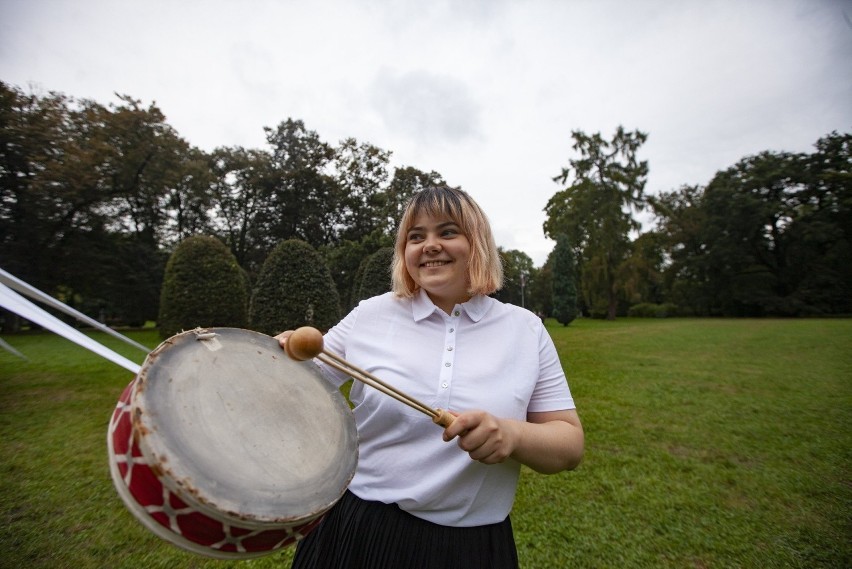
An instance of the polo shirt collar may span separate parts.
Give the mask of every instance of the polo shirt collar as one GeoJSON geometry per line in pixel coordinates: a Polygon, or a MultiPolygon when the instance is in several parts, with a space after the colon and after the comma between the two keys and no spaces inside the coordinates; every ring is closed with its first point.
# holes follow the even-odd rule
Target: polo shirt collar
{"type": "MultiPolygon", "coordinates": [[[[414,297],[412,301],[412,315],[415,322],[418,322],[428,317],[437,311],[442,311],[431,300],[423,289],[419,289],[418,293],[414,297]]],[[[476,295],[468,301],[460,305],[472,321],[477,322],[483,318],[490,307],[490,301],[489,297],[482,295],[476,295]]]]}

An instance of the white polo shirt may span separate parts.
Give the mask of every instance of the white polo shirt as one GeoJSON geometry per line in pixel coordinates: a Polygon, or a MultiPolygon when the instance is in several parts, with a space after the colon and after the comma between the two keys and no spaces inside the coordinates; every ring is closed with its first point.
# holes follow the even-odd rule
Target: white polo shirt
{"type": "MultiPolygon", "coordinates": [[[[527,310],[481,295],[455,307],[450,316],[435,306],[422,290],[413,299],[401,299],[390,292],[364,301],[325,335],[325,348],[431,407],[458,412],[480,408],[498,417],[525,420],[528,413],[571,409],[575,407],[555,347],[539,318],[527,310]]],[[[359,464],[349,489],[364,500],[397,503],[403,509],[420,518],[448,526],[474,526],[502,522],[511,511],[521,464],[510,459],[499,465],[485,465],[473,460],[454,441],[443,442],[441,427],[432,423],[429,417],[356,380],[350,392],[359,436],[359,464]]],[[[337,370],[319,364],[336,385],[348,379],[337,370]]]]}

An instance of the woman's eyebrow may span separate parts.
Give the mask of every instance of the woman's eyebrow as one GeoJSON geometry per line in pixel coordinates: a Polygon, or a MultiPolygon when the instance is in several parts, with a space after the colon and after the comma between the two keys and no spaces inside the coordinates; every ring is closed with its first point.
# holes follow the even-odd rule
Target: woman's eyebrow
{"type": "MultiPolygon", "coordinates": [[[[442,229],[450,226],[454,227],[458,227],[457,223],[451,220],[436,224],[435,227],[438,229],[442,229]]],[[[426,230],[426,226],[414,226],[409,228],[408,232],[417,231],[422,231],[426,230]]]]}

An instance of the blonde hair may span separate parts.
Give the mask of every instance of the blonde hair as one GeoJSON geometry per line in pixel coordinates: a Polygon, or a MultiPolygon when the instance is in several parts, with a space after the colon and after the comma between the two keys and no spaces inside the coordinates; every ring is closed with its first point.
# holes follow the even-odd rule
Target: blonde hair
{"type": "Polygon", "coordinates": [[[405,265],[405,251],[408,233],[419,215],[424,214],[434,217],[448,217],[454,222],[469,241],[471,250],[468,266],[468,293],[488,295],[500,289],[503,283],[503,270],[501,258],[497,249],[489,221],[479,205],[464,191],[446,186],[437,186],[425,189],[417,193],[409,200],[398,226],[392,266],[392,289],[395,294],[402,297],[411,297],[420,289],[408,272],[405,265]]]}

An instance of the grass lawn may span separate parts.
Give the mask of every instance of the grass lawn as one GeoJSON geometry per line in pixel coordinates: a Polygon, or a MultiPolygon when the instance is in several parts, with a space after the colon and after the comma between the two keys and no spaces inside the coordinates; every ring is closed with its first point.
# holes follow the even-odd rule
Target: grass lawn
{"type": "MultiPolygon", "coordinates": [[[[659,567],[852,567],[852,320],[772,320],[624,319],[614,322],[583,320],[564,327],[549,321],[549,329],[562,358],[586,430],[587,452],[583,464],[575,471],[546,477],[525,469],[512,515],[522,568],[659,567]]],[[[108,473],[105,440],[108,421],[121,391],[133,377],[121,368],[53,334],[3,336],[30,359],[28,363],[0,349],[0,513],[3,522],[1,567],[58,568],[289,567],[290,550],[243,563],[216,561],[189,554],[153,536],[122,506],[108,473]]],[[[141,364],[143,353],[101,333],[91,336],[141,364]]],[[[154,331],[129,332],[128,336],[152,348],[160,343],[154,331]]]]}

